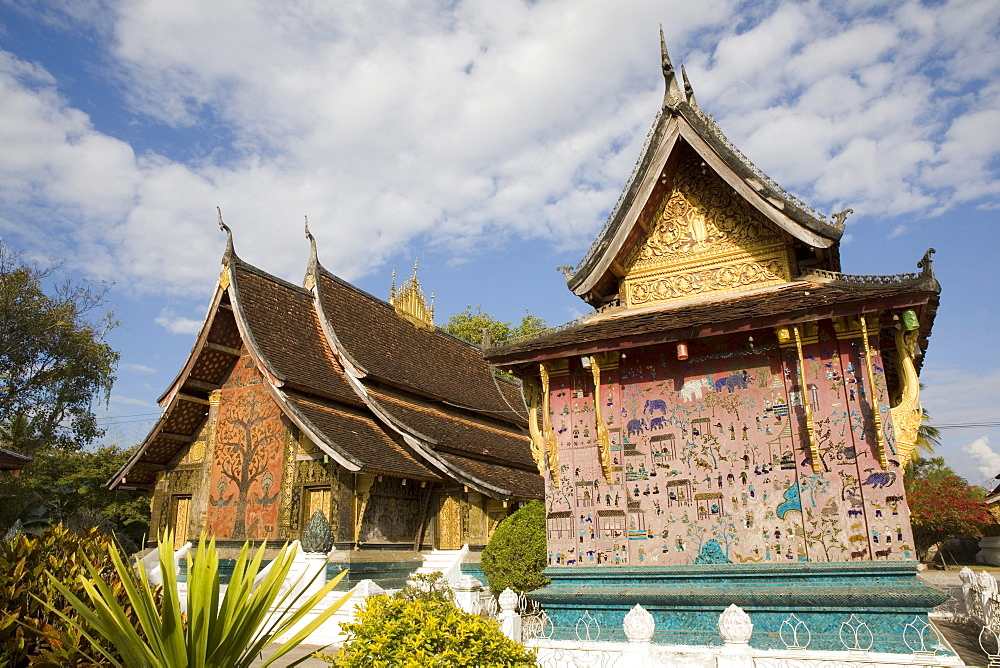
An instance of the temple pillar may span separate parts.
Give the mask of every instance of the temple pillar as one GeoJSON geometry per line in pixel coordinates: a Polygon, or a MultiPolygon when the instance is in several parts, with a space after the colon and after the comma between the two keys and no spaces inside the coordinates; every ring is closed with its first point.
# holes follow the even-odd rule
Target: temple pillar
{"type": "Polygon", "coordinates": [[[191,518],[192,528],[198,533],[205,528],[210,490],[210,482],[212,463],[214,455],[218,413],[221,400],[221,390],[217,389],[210,392],[209,397],[209,409],[201,467],[196,488],[192,498],[192,506],[191,518]]]}

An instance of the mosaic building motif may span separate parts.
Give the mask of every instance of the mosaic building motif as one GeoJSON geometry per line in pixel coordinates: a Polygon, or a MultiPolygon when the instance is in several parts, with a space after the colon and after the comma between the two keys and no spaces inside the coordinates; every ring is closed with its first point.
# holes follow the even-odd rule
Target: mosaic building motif
{"type": "Polygon", "coordinates": [[[691,358],[678,362],[675,345],[664,345],[630,350],[613,365],[604,364],[597,406],[592,374],[576,360],[562,374],[550,374],[551,396],[550,418],[559,451],[558,483],[549,475],[547,485],[549,564],[554,566],[822,562],[913,559],[912,539],[888,410],[881,408],[889,467],[882,469],[872,405],[887,407],[885,375],[879,354],[871,358],[875,388],[869,384],[860,340],[839,340],[828,322],[819,329],[817,342],[803,346],[805,397],[801,385],[797,349],[779,347],[774,335],[762,346],[766,333],[755,332],[756,346],[745,337],[729,337],[704,345],[691,344],[691,358]],[[601,465],[596,425],[603,425],[610,435],[611,479],[608,483],[601,465]],[[810,406],[816,434],[819,473],[815,471],[806,428],[805,403],[810,406]]]}
{"type": "Polygon", "coordinates": [[[263,379],[250,357],[243,357],[237,363],[227,382],[222,386],[222,401],[219,408],[215,448],[209,485],[208,529],[218,538],[235,540],[276,538],[283,458],[286,431],[281,419],[281,410],[268,394],[263,379]]]}

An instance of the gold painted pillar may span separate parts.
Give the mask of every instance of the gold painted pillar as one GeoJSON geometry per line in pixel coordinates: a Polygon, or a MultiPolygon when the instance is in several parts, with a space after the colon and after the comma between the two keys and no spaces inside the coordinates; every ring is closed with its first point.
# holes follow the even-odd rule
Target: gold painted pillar
{"type": "MultiPolygon", "coordinates": [[[[878,394],[876,387],[872,358],[875,353],[869,346],[869,335],[866,316],[862,315],[860,321],[863,345],[863,352],[868,382],[868,397],[872,413],[877,445],[877,453],[882,470],[888,470],[887,450],[883,430],[882,419],[879,410],[878,394]]],[[[876,325],[875,332],[877,336],[879,330],[876,325]]]]}
{"type": "Polygon", "coordinates": [[[816,433],[816,428],[813,418],[805,367],[805,362],[802,345],[818,342],[818,322],[808,322],[787,327],[780,327],[775,330],[781,348],[795,347],[797,356],[799,394],[804,411],[807,435],[807,443],[813,472],[817,474],[822,472],[822,463],[816,433]]]}
{"type": "Polygon", "coordinates": [[[552,428],[551,419],[549,369],[547,363],[540,363],[540,374],[542,385],[542,407],[543,429],[547,462],[553,482],[556,487],[560,487],[558,444],[552,428]]]}
{"type": "Polygon", "coordinates": [[[207,431],[199,480],[192,499],[191,513],[198,533],[206,528],[208,504],[210,493],[210,479],[216,439],[218,414],[221,401],[221,390],[217,389],[209,392],[209,411],[207,419],[207,431]]]}
{"type": "Polygon", "coordinates": [[[594,382],[595,422],[595,430],[598,443],[599,455],[602,470],[607,484],[612,484],[612,464],[610,448],[610,437],[604,422],[601,406],[601,362],[598,355],[590,356],[591,370],[594,382]]]}
{"type": "Polygon", "coordinates": [[[354,497],[355,507],[354,536],[355,550],[360,549],[360,537],[364,515],[371,497],[370,491],[375,479],[375,474],[359,473],[355,475],[355,484],[354,497]]]}

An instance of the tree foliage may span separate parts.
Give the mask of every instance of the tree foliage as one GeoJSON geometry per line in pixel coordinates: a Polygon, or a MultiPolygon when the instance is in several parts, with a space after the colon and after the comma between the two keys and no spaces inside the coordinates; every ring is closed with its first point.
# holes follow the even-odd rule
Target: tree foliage
{"type": "MultiPolygon", "coordinates": [[[[22,535],[0,542],[0,664],[12,667],[35,665],[66,666],[93,665],[82,658],[97,654],[93,644],[78,630],[64,623],[59,614],[78,619],[78,615],[68,600],[56,588],[47,573],[77,595],[84,594],[77,577],[87,573],[84,558],[89,559],[111,594],[123,607],[125,618],[134,625],[137,621],[134,611],[128,604],[123,585],[116,572],[109,552],[117,549],[109,538],[98,534],[95,528],[76,534],[61,526],[54,526],[36,537],[22,535]]],[[[105,644],[104,649],[120,660],[113,646],[105,644]]]]}
{"type": "Polygon", "coordinates": [[[942,457],[927,459],[915,459],[911,461],[912,466],[905,478],[905,484],[917,556],[922,560],[930,548],[946,539],[967,535],[981,536],[985,526],[996,523],[984,502],[986,491],[982,488],[970,485],[945,464],[942,457]]]}
{"type": "Polygon", "coordinates": [[[103,534],[114,534],[127,552],[138,550],[148,526],[150,515],[148,498],[145,494],[118,490],[110,491],[104,485],[127,460],[133,451],[107,445],[94,451],[68,451],[48,447],[36,453],[18,478],[0,474],[0,531],[4,531],[19,519],[29,532],[36,532],[51,524],[62,523],[74,532],[95,527],[103,534]]]}
{"type": "Polygon", "coordinates": [[[549,581],[543,574],[547,561],[545,526],[545,506],[541,501],[533,500],[502,521],[495,531],[481,557],[481,567],[493,592],[498,594],[508,587],[517,592],[527,592],[546,586],[549,581]]]}
{"type": "Polygon", "coordinates": [[[400,667],[421,668],[425,666],[457,667],[474,666],[535,666],[535,654],[504,636],[495,622],[462,611],[452,603],[432,597],[410,597],[398,595],[392,597],[381,595],[368,598],[359,609],[353,622],[342,624],[341,629],[348,634],[348,639],[339,653],[319,657],[340,668],[400,667]]]}
{"type": "Polygon", "coordinates": [[[67,584],[50,575],[50,583],[72,606],[74,615],[58,614],[67,627],[78,632],[88,629],[114,649],[94,645],[95,652],[112,666],[147,667],[200,666],[204,668],[244,668],[258,663],[260,652],[278,637],[291,635],[268,659],[259,664],[265,668],[286,655],[326,621],[351,597],[349,592],[306,623],[305,618],[346,576],[346,569],[313,594],[297,588],[287,593],[283,587],[294,562],[296,549],[286,544],[272,560],[269,571],[258,579],[266,546],[262,544],[252,556],[247,543],[243,544],[224,594],[220,593],[220,560],[215,541],[202,534],[189,568],[185,612],[180,611],[182,595],[177,585],[172,536],[169,532],[160,537],[158,548],[162,588],[151,584],[144,568],[135,569],[113,549],[108,550],[114,573],[125,586],[126,604],[104,581],[103,574],[91,558],[82,558],[87,573],[67,584]],[[83,589],[80,595],[70,590],[75,585],[83,589]]]}
{"type": "Polygon", "coordinates": [[[78,449],[102,434],[91,409],[94,398],[109,396],[119,356],[103,339],[117,323],[112,313],[103,312],[108,286],[56,279],[57,266],[28,263],[0,242],[0,425],[0,438],[5,446],[30,454],[44,447],[78,449]]]}
{"type": "Polygon", "coordinates": [[[497,345],[513,339],[543,331],[546,327],[545,321],[526,310],[519,325],[515,326],[510,322],[499,321],[495,317],[484,311],[482,306],[476,306],[474,310],[471,305],[464,310],[451,316],[446,324],[441,327],[444,331],[477,345],[482,345],[484,341],[484,333],[490,345],[497,345]]]}

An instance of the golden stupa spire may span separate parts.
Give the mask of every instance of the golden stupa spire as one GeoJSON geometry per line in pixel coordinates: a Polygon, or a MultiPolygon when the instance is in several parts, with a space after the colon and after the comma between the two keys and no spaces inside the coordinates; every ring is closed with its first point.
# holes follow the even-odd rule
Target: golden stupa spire
{"type": "Polygon", "coordinates": [[[415,259],[412,276],[405,280],[397,291],[395,284],[395,269],[392,273],[392,282],[390,292],[390,302],[398,315],[418,327],[426,329],[434,329],[433,315],[433,294],[429,306],[425,298],[417,276],[418,268],[418,263],[415,259]]]}

